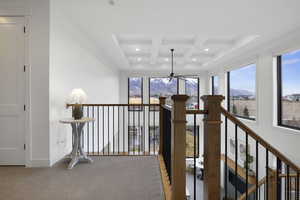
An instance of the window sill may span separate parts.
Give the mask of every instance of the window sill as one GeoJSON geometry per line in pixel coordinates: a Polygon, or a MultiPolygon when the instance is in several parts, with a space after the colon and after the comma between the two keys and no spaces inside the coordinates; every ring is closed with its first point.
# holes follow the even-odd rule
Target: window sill
{"type": "Polygon", "coordinates": [[[300,130],[299,130],[295,128],[284,126],[277,125],[273,125],[274,128],[279,129],[282,131],[285,131],[285,133],[290,134],[298,134],[296,135],[300,134],[300,130]]]}
{"type": "Polygon", "coordinates": [[[242,122],[247,124],[256,125],[257,127],[258,123],[257,119],[249,119],[237,116],[234,116],[237,118],[242,122]]]}

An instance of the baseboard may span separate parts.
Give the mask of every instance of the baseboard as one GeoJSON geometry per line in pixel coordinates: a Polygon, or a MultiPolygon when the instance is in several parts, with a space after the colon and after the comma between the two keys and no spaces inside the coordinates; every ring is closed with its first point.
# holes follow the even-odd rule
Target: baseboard
{"type": "Polygon", "coordinates": [[[26,167],[50,167],[50,161],[47,159],[37,159],[29,161],[26,165],[26,167]]]}
{"type": "Polygon", "coordinates": [[[64,159],[69,153],[64,153],[66,154],[63,154],[60,156],[54,159],[51,159],[49,163],[50,167],[54,165],[58,162],[64,159]]]}

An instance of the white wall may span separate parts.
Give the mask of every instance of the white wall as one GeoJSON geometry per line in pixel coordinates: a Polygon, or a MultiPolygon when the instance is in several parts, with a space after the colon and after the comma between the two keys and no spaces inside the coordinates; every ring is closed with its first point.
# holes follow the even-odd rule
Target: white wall
{"type": "Polygon", "coordinates": [[[72,21],[66,18],[59,9],[58,1],[51,1],[51,15],[50,56],[50,143],[50,153],[51,165],[71,151],[71,131],[69,127],[59,123],[60,118],[71,117],[71,113],[65,107],[65,101],[67,96],[73,88],[82,88],[88,95],[88,103],[119,103],[119,72],[112,67],[104,64],[100,54],[97,48],[93,43],[85,34],[81,32],[80,27],[74,25],[72,21]]]}
{"type": "Polygon", "coordinates": [[[30,81],[28,81],[27,90],[28,90],[27,95],[27,109],[28,107],[27,118],[32,120],[30,122],[26,127],[26,141],[27,145],[26,154],[26,166],[47,166],[49,163],[49,109],[48,105],[49,101],[49,0],[0,0],[0,16],[25,16],[27,22],[28,32],[26,35],[26,47],[25,52],[27,56],[25,61],[28,66],[27,76],[30,81]]]}
{"type": "MultiPolygon", "coordinates": [[[[276,79],[275,66],[273,66],[273,58],[280,53],[287,51],[287,50],[300,49],[300,44],[299,29],[294,32],[282,36],[275,41],[265,44],[262,51],[259,52],[259,47],[246,55],[237,56],[239,60],[233,60],[229,63],[225,63],[217,69],[209,74],[212,75],[219,75],[220,79],[220,84],[222,95],[226,96],[227,87],[226,84],[226,71],[237,68],[251,62],[256,63],[256,79],[257,88],[256,92],[257,98],[257,121],[252,121],[241,119],[245,124],[251,128],[258,134],[268,142],[275,147],[296,164],[300,166],[299,144],[300,136],[300,132],[295,130],[285,128],[277,126],[277,117],[276,105],[277,107],[276,90],[277,86],[276,79]]],[[[234,127],[229,128],[229,133],[234,134],[234,127]]],[[[223,106],[227,107],[226,100],[223,106]]],[[[264,163],[259,163],[263,166],[264,166],[264,163]]]]}

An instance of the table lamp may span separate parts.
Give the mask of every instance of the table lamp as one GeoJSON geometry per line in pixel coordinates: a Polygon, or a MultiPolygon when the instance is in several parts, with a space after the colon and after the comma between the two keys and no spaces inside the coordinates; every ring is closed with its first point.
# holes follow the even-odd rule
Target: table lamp
{"type": "Polygon", "coordinates": [[[72,114],[72,116],[75,120],[80,119],[83,117],[83,113],[82,104],[86,103],[87,99],[87,96],[83,89],[79,88],[74,88],[69,95],[68,100],[67,98],[67,103],[70,104],[74,104],[72,114]]]}

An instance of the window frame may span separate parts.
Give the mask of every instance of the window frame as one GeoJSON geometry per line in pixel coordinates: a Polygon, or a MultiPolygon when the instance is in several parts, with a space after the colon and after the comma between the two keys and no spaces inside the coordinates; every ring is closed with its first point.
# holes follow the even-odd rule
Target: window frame
{"type": "MultiPolygon", "coordinates": [[[[197,99],[198,109],[200,109],[200,104],[199,106],[200,102],[200,99],[199,101],[200,97],[200,78],[198,77],[196,78],[190,78],[193,79],[197,79],[197,99]]],[[[187,90],[187,86],[186,82],[189,81],[185,79],[185,95],[187,92],[186,93],[187,90]]]]}
{"type": "MultiPolygon", "coordinates": [[[[234,69],[233,69],[230,71],[227,71],[227,111],[234,115],[235,116],[242,119],[253,121],[257,121],[257,115],[258,111],[256,110],[256,114],[255,118],[242,116],[240,115],[235,114],[231,112],[230,105],[231,100],[230,95],[230,85],[231,87],[230,80],[230,72],[234,70],[237,70],[250,65],[255,64],[255,68],[256,67],[256,63],[251,63],[244,65],[241,67],[234,69]]],[[[255,101],[257,100],[257,96],[256,92],[257,88],[257,78],[255,75],[255,101]]],[[[256,103],[256,108],[257,109],[257,102],[256,103]]]]}
{"type": "MultiPolygon", "coordinates": [[[[151,91],[150,88],[151,79],[162,78],[160,79],[169,78],[167,77],[149,77],[148,80],[148,101],[150,105],[151,92],[149,91],[151,91]]],[[[179,79],[177,78],[173,78],[177,80],[177,82],[176,86],[177,84],[176,88],[177,92],[176,93],[178,96],[179,92],[179,79]]],[[[154,109],[151,109],[152,112],[154,109]]]]}
{"type": "Polygon", "coordinates": [[[215,95],[214,92],[214,76],[211,76],[211,87],[212,85],[211,90],[211,94],[214,95],[215,95]]]}
{"type": "MultiPolygon", "coordinates": [[[[128,105],[133,105],[133,106],[137,104],[131,104],[129,103],[130,95],[130,79],[133,78],[140,78],[141,80],[141,103],[142,105],[144,100],[143,87],[143,79],[144,81],[143,77],[128,77],[128,85],[127,83],[128,87],[128,92],[126,93],[128,93],[127,97],[128,95],[127,103],[128,101],[128,105]]],[[[131,109],[131,106],[128,107],[129,111],[142,111],[142,107],[141,107],[137,109],[131,109]]]]}
{"type": "Polygon", "coordinates": [[[276,59],[277,75],[277,125],[281,127],[297,130],[299,131],[300,129],[300,127],[298,127],[287,125],[282,123],[282,83],[283,85],[282,80],[282,55],[278,55],[277,57],[276,55],[276,59]]]}
{"type": "Polygon", "coordinates": [[[215,86],[214,82],[215,78],[216,75],[212,76],[211,77],[211,95],[217,95],[219,94],[215,94],[215,86]]]}

